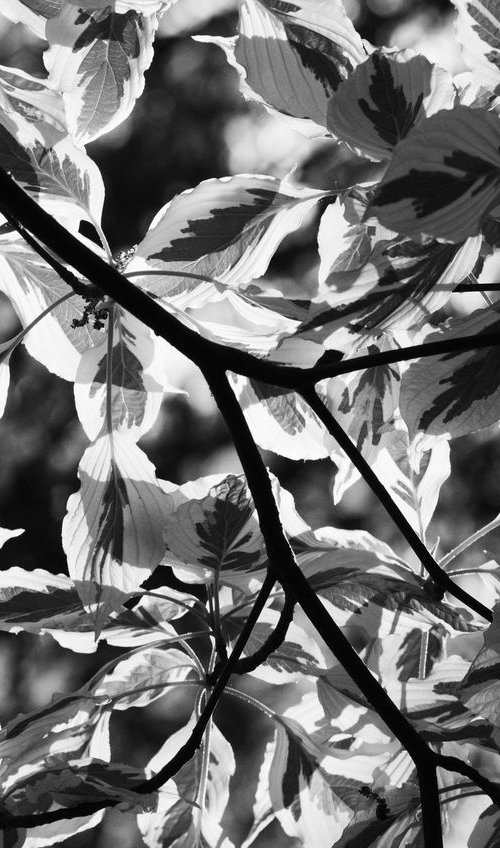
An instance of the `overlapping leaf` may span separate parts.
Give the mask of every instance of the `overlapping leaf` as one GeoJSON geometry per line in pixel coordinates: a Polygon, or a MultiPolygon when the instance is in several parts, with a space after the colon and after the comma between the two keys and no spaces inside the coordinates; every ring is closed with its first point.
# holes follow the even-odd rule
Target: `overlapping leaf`
{"type": "Polygon", "coordinates": [[[12,244],[2,244],[0,260],[0,288],[9,298],[24,328],[30,328],[23,338],[23,342],[29,353],[52,372],[66,379],[74,381],[82,352],[102,343],[103,334],[88,324],[80,327],[73,327],[73,321],[81,321],[85,302],[80,296],[71,294],[67,284],[63,282],[55,271],[28,246],[15,240],[12,244]],[[41,314],[47,310],[51,310],[39,321],[41,314]]]}
{"type": "Polygon", "coordinates": [[[51,84],[63,93],[69,130],[78,143],[87,143],[120,124],[130,113],[144,86],[144,73],[153,59],[152,45],[157,24],[155,10],[142,13],[132,7],[120,12],[115,4],[96,4],[87,9],[75,4],[61,4],[61,11],[48,19],[44,32],[51,48],[43,55],[51,84]]]}
{"type": "Polygon", "coordinates": [[[67,556],[69,572],[76,583],[83,603],[87,606],[97,604],[96,620],[102,625],[110,611],[120,606],[124,593],[134,592],[160,562],[165,546],[162,536],[165,500],[156,480],[154,468],[145,455],[125,433],[113,433],[99,437],[86,451],[79,467],[80,490],[71,496],[68,502],[68,511],[63,523],[63,546],[67,556]]]}
{"type": "Polygon", "coordinates": [[[299,839],[304,848],[330,848],[336,842],[352,815],[352,799],[357,797],[359,784],[352,780],[328,774],[320,764],[324,754],[309,738],[308,734],[291,718],[275,715],[276,727],[274,738],[267,747],[259,778],[254,809],[255,821],[249,835],[243,844],[243,848],[252,844],[260,831],[276,817],[287,834],[299,839]]]}
{"type": "Polygon", "coordinates": [[[336,444],[317,417],[297,393],[245,378],[231,373],[231,381],[255,440],[263,448],[295,460],[318,459],[330,456],[336,449],[336,444]]]}
{"type": "MultiPolygon", "coordinates": [[[[190,761],[180,769],[174,780],[170,780],[159,790],[157,805],[150,813],[138,815],[138,825],[147,848],[191,848],[195,845],[201,848],[233,848],[233,844],[224,834],[220,826],[220,822],[229,798],[229,781],[235,769],[234,755],[231,746],[214,723],[203,743],[203,749],[198,751],[190,761]],[[203,757],[208,757],[208,768],[205,780],[203,773],[203,757]]],[[[185,743],[194,724],[194,718],[186,726],[171,736],[149,764],[149,768],[155,773],[176,754],[181,745],[185,743]]]]}
{"type": "Polygon", "coordinates": [[[173,568],[179,577],[187,582],[210,582],[220,579],[227,583],[243,586],[259,585],[267,559],[265,548],[253,502],[245,480],[242,476],[228,475],[218,483],[209,487],[204,497],[187,499],[174,508],[165,523],[165,539],[169,553],[173,554],[177,561],[173,568]]]}
{"type": "Polygon", "coordinates": [[[15,177],[16,181],[50,212],[77,229],[80,220],[87,220],[99,229],[104,195],[103,183],[98,168],[82,149],[77,146],[66,133],[58,130],[51,123],[36,119],[36,113],[28,119],[13,109],[5,94],[0,105],[0,165],[15,177]]]}
{"type": "Polygon", "coordinates": [[[325,133],[328,99],[341,82],[366,55],[361,39],[346,14],[341,0],[321,0],[285,2],[281,0],[241,0],[238,36],[235,41],[224,39],[211,39],[225,50],[229,61],[238,71],[243,95],[262,103],[274,113],[295,118],[294,126],[307,132],[325,133]]]}
{"type": "Polygon", "coordinates": [[[373,195],[372,189],[360,185],[344,195],[338,203],[329,206],[322,216],[318,237],[321,261],[319,274],[320,290],[308,318],[303,324],[301,332],[311,336],[318,335],[328,340],[328,346],[350,351],[360,337],[369,337],[384,331],[392,332],[411,327],[427,319],[429,314],[444,306],[455,286],[477,269],[482,237],[471,237],[461,244],[444,244],[431,239],[417,241],[385,229],[374,217],[367,217],[367,207],[373,195]]]}
{"type": "MultiPolygon", "coordinates": [[[[3,571],[0,576],[0,630],[15,633],[22,631],[41,635],[48,633],[62,646],[78,652],[88,653],[96,650],[94,610],[87,611],[82,605],[76,584],[66,575],[54,575],[39,569],[30,572],[15,567],[3,571]]],[[[162,597],[143,595],[132,609],[122,608],[105,623],[100,635],[110,644],[122,647],[133,647],[167,640],[177,634],[169,622],[184,615],[198,601],[190,594],[165,589],[162,597]]],[[[13,534],[19,531],[4,531],[13,534]]]]}
{"type": "Polygon", "coordinates": [[[142,278],[141,285],[157,296],[166,298],[179,306],[203,305],[203,300],[213,300],[223,288],[214,283],[178,278],[168,272],[195,273],[234,287],[262,276],[279,244],[287,234],[297,229],[306,215],[326,193],[293,185],[291,181],[256,175],[238,175],[232,177],[208,180],[176,197],[158,212],[145,237],[138,247],[130,269],[150,268],[158,271],[158,276],[142,278]]]}
{"type": "Polygon", "coordinates": [[[156,419],[162,402],[165,383],[165,343],[143,324],[127,312],[115,307],[107,321],[107,332],[100,345],[89,350],[82,356],[75,379],[75,398],[78,415],[88,437],[94,439],[106,432],[110,431],[127,433],[134,441],[150,429],[156,419]]]}
{"type": "MultiPolygon", "coordinates": [[[[401,412],[412,437],[418,431],[439,435],[459,436],[488,426],[500,420],[500,373],[498,367],[498,351],[496,347],[487,347],[463,352],[453,352],[418,360],[410,366],[403,376],[401,391],[401,412]]],[[[478,335],[497,332],[500,322],[497,307],[475,311],[470,317],[450,320],[448,327],[426,337],[426,341],[459,338],[466,335],[478,335]]]]}
{"type": "Polygon", "coordinates": [[[458,12],[457,22],[457,34],[462,48],[464,59],[476,78],[490,89],[495,89],[500,82],[500,12],[496,3],[489,0],[451,0],[458,12]]]}
{"type": "Polygon", "coordinates": [[[0,66],[0,87],[12,109],[31,122],[39,122],[52,124],[55,128],[64,133],[67,131],[65,110],[61,94],[53,89],[46,81],[35,77],[19,69],[13,69],[6,66],[0,66]]]}
{"type": "Polygon", "coordinates": [[[443,109],[452,108],[456,95],[450,73],[410,50],[392,51],[382,48],[372,53],[342,84],[330,100],[328,106],[328,128],[334,136],[348,143],[356,152],[375,160],[390,158],[394,147],[423,118],[443,109]]]}
{"type": "Polygon", "coordinates": [[[396,146],[392,160],[371,205],[371,211],[386,226],[402,234],[417,237],[422,233],[456,243],[478,234],[489,212],[498,205],[500,198],[500,116],[494,111],[457,104],[453,109],[443,110],[423,120],[396,146]]]}

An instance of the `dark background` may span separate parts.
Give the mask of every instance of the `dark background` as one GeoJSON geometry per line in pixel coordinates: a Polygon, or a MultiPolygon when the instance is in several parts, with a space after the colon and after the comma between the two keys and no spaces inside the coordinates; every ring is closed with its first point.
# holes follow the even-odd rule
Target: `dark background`
{"type": "MultiPolygon", "coordinates": [[[[146,75],[146,89],[132,115],[121,127],[87,148],[101,169],[107,191],[103,227],[114,252],[141,240],[155,212],[177,193],[208,178],[240,172],[285,174],[298,158],[300,176],[319,187],[348,185],[368,174],[366,165],[332,142],[307,142],[259,108],[244,103],[238,91],[236,77],[218,47],[194,42],[189,36],[194,33],[231,36],[238,18],[232,0],[179,0],[162,19],[153,65],[146,75]]],[[[60,541],[60,527],[68,497],[77,487],[76,468],[87,441],[75,417],[72,386],[49,373],[21,348],[11,358],[12,383],[6,413],[0,424],[0,527],[25,527],[24,535],[6,544],[0,554],[0,565],[63,572],[67,569],[60,541]]],[[[177,482],[239,466],[226,431],[197,372],[172,351],[172,381],[178,378],[191,395],[168,397],[158,422],[141,443],[156,466],[158,477],[177,482]]],[[[0,723],[45,704],[53,693],[82,685],[101,663],[118,653],[106,646],[90,657],[61,650],[49,637],[7,636],[0,637],[0,723]]],[[[453,477],[444,487],[434,527],[434,538],[440,537],[443,552],[497,514],[500,491],[498,446],[492,430],[453,442],[453,477]]],[[[327,524],[368,529],[403,553],[406,547],[363,483],[358,483],[337,508],[333,506],[331,492],[335,467],[329,461],[294,463],[267,453],[265,458],[284,486],[294,493],[300,513],[315,527],[327,524]]],[[[403,0],[351,0],[346,4],[361,34],[375,44],[415,45],[455,71],[461,70],[459,51],[453,44],[450,3],[403,0]]],[[[170,698],[144,710],[130,710],[115,722],[113,756],[141,767],[189,711],[189,702],[170,698]]],[[[233,743],[241,768],[233,782],[236,801],[227,828],[237,844],[248,826],[248,797],[258,771],[254,740],[259,737],[261,750],[271,730],[249,710],[231,707],[231,717],[221,709],[220,724],[233,743]]],[[[317,258],[313,226],[294,238],[288,238],[273,263],[271,273],[292,276],[300,286],[301,275],[313,272],[317,258]]],[[[19,26],[6,25],[0,33],[0,62],[43,75],[39,42],[19,26]]],[[[131,815],[110,813],[98,830],[74,837],[70,845],[131,848],[142,844],[131,815]]],[[[295,845],[276,828],[261,835],[255,847],[295,845]]],[[[0,303],[0,335],[7,339],[16,329],[15,319],[5,304],[0,303]]],[[[286,703],[287,693],[277,688],[275,705],[286,703]]],[[[494,551],[498,545],[490,536],[488,545],[494,551]]]]}

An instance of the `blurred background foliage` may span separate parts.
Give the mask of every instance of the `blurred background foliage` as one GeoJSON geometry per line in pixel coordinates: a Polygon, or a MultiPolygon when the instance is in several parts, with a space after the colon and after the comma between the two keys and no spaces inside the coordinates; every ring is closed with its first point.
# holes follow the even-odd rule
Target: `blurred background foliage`
{"type": "MultiPolygon", "coordinates": [[[[308,141],[260,108],[244,102],[238,91],[236,75],[216,46],[193,41],[192,34],[234,35],[237,18],[236,0],[179,0],[165,14],[160,25],[153,64],[146,76],[146,89],[130,118],[114,131],[88,147],[102,172],[106,189],[104,229],[114,251],[140,241],[158,209],[176,194],[208,178],[249,171],[283,176],[298,162],[297,177],[320,188],[349,185],[375,175],[374,166],[356,158],[344,148],[327,140],[308,141]]],[[[0,566],[5,569],[13,565],[59,572],[66,570],[59,534],[68,496],[77,488],[76,468],[87,441],[75,416],[71,385],[48,373],[21,348],[11,358],[12,382],[5,416],[0,422],[0,526],[25,528],[24,535],[7,543],[0,553],[0,566]]],[[[178,483],[214,472],[240,470],[226,430],[197,370],[173,349],[170,380],[189,394],[167,397],[156,426],[141,442],[156,466],[158,476],[178,483]]],[[[49,637],[3,636],[0,640],[0,723],[45,704],[54,692],[75,689],[118,651],[104,647],[94,655],[77,655],[61,650],[49,637]]],[[[500,498],[500,451],[495,427],[453,443],[453,476],[443,489],[432,541],[440,538],[443,552],[496,515],[500,498]]],[[[413,47],[456,73],[464,69],[453,37],[453,14],[448,0],[343,0],[360,33],[372,43],[413,47]]],[[[334,507],[331,492],[335,466],[329,461],[294,463],[267,453],[265,459],[284,486],[293,492],[299,511],[312,526],[332,525],[368,529],[403,554],[407,552],[401,539],[362,481],[350,490],[338,507],[334,507]]],[[[115,724],[113,757],[142,767],[167,736],[186,717],[192,705],[182,697],[159,701],[146,710],[122,712],[115,724]]],[[[240,818],[227,820],[229,835],[238,843],[248,829],[250,812],[247,800],[258,773],[255,739],[262,751],[271,729],[250,710],[232,708],[230,717],[220,709],[220,726],[233,744],[239,765],[233,784],[240,818]]],[[[269,271],[300,291],[315,272],[317,261],[314,222],[284,242],[269,271]]],[[[40,42],[22,27],[0,20],[0,62],[43,76],[40,42]]],[[[67,845],[132,848],[143,844],[130,815],[111,812],[96,831],[74,837],[67,845]]],[[[274,829],[264,832],[255,844],[257,848],[292,848],[296,843],[274,829]]],[[[16,318],[5,299],[0,302],[0,341],[16,332],[16,318]]],[[[286,703],[287,693],[274,686],[276,705],[286,703]]],[[[499,546],[498,537],[487,537],[493,553],[499,546]]],[[[471,555],[482,561],[482,545],[471,555]]]]}

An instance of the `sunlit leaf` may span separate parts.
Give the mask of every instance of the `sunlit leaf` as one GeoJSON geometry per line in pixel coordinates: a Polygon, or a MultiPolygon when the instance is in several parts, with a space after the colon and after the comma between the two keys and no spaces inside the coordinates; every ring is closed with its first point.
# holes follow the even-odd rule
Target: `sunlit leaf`
{"type": "Polygon", "coordinates": [[[366,218],[366,210],[374,191],[361,186],[348,192],[323,213],[318,234],[318,242],[321,261],[319,274],[320,287],[316,300],[301,330],[313,329],[329,339],[328,346],[349,350],[359,337],[371,338],[383,330],[391,332],[418,325],[446,304],[455,286],[477,270],[482,236],[471,237],[462,244],[445,244],[430,239],[418,241],[395,235],[372,217],[366,218]]]}
{"type": "Polygon", "coordinates": [[[0,527],[0,548],[10,539],[16,537],[20,535],[25,531],[21,528],[12,530],[0,527]]]}
{"type": "Polygon", "coordinates": [[[328,128],[333,135],[349,144],[356,152],[376,160],[390,158],[394,146],[423,118],[443,109],[452,108],[456,95],[450,73],[410,50],[392,51],[382,48],[372,53],[339,87],[328,103],[328,128]]]}
{"type": "Polygon", "coordinates": [[[64,4],[59,13],[48,20],[45,31],[50,48],[43,56],[49,74],[48,81],[63,93],[69,130],[78,142],[87,143],[118,125],[128,116],[144,87],[144,73],[151,63],[153,55],[152,44],[157,24],[155,13],[142,13],[132,8],[122,12],[113,5],[92,4],[91,8],[85,9],[78,5],[64,4]]]}
{"type": "Polygon", "coordinates": [[[500,118],[495,111],[458,105],[452,109],[444,110],[421,121],[396,147],[387,171],[371,205],[371,212],[386,226],[402,234],[417,237],[422,233],[456,243],[478,234],[490,211],[498,204],[500,197],[500,118]]]}
{"type": "Polygon", "coordinates": [[[89,687],[90,691],[98,698],[106,698],[111,700],[113,709],[125,710],[131,707],[144,707],[170,692],[172,688],[185,682],[192,673],[197,671],[197,667],[191,657],[177,649],[151,646],[135,651],[113,663],[103,671],[98,673],[89,687]]]}
{"type": "MultiPolygon", "coordinates": [[[[195,845],[201,848],[233,848],[233,844],[223,833],[220,822],[229,798],[229,781],[235,769],[234,755],[230,745],[216,725],[212,723],[210,735],[205,737],[202,750],[198,750],[188,763],[182,767],[173,780],[169,780],[159,791],[157,805],[150,813],[138,815],[138,825],[147,848],[191,848],[195,845]],[[204,756],[208,756],[208,769],[205,787],[201,785],[204,756]],[[208,744],[209,752],[204,749],[208,744]]],[[[187,740],[194,724],[193,718],[181,730],[171,736],[149,764],[149,768],[155,773],[168,761],[187,740]]]]}
{"type": "MultiPolygon", "coordinates": [[[[403,376],[401,391],[401,411],[411,436],[420,431],[434,435],[445,435],[456,437],[489,426],[500,419],[500,373],[498,369],[498,352],[496,346],[462,352],[458,351],[420,359],[413,363],[403,376]]],[[[451,320],[446,328],[426,336],[426,342],[457,338],[467,335],[479,335],[483,333],[495,333],[500,325],[498,309],[494,306],[487,309],[477,310],[469,317],[451,320]]]]}
{"type": "Polygon", "coordinates": [[[488,0],[451,0],[458,12],[456,23],[457,35],[462,48],[463,58],[477,79],[491,89],[496,88],[500,82],[500,12],[497,4],[488,0]]]}
{"type": "Polygon", "coordinates": [[[70,575],[77,584],[82,602],[87,606],[98,604],[96,619],[102,625],[110,611],[119,607],[124,593],[134,592],[159,563],[165,548],[162,535],[165,498],[156,480],[153,467],[145,455],[125,434],[114,433],[99,438],[87,449],[80,464],[79,475],[82,488],[68,500],[68,511],[63,523],[63,546],[67,555],[70,575]]]}
{"type": "Polygon", "coordinates": [[[37,35],[42,39],[44,37],[46,21],[58,15],[62,7],[63,0],[3,0],[1,13],[14,22],[20,22],[26,25],[37,35]]]}
{"type": "Polygon", "coordinates": [[[169,272],[191,272],[217,280],[226,285],[237,286],[262,276],[278,246],[285,236],[298,228],[304,218],[324,196],[325,192],[293,185],[292,181],[256,175],[239,175],[220,179],[206,180],[194,188],[179,195],[157,213],[144,239],[138,246],[131,269],[149,268],[157,270],[160,275],[141,279],[142,286],[157,296],[171,300],[179,306],[202,305],[204,299],[218,299],[217,294],[220,289],[216,284],[170,276],[169,272]]]}
{"type": "Polygon", "coordinates": [[[235,42],[227,39],[212,39],[224,49],[229,61],[239,73],[241,89],[245,97],[262,103],[274,113],[296,119],[293,125],[308,132],[325,134],[328,99],[358,63],[363,61],[366,56],[362,41],[348,17],[340,0],[321,0],[285,2],[281,0],[241,0],[238,35],[235,42]]]}
{"type": "Polygon", "coordinates": [[[167,518],[164,532],[168,550],[179,561],[173,569],[186,582],[210,582],[216,578],[235,585],[248,586],[257,580],[258,587],[267,560],[265,548],[252,498],[243,476],[227,475],[219,483],[207,487],[206,495],[199,499],[190,499],[178,505],[167,518]]]}
{"type": "Polygon", "coordinates": [[[297,393],[288,391],[231,373],[231,381],[255,440],[263,448],[295,460],[316,459],[328,457],[336,448],[336,444],[317,417],[297,393]]]}
{"type": "Polygon", "coordinates": [[[54,127],[63,133],[67,131],[65,111],[62,96],[49,85],[46,81],[33,76],[19,69],[13,69],[6,66],[0,65],[0,87],[13,109],[31,122],[43,122],[52,123],[54,127]]]}
{"type": "Polygon", "coordinates": [[[111,431],[126,433],[135,441],[152,427],[161,406],[165,382],[165,343],[142,323],[129,313],[115,307],[106,323],[106,332],[101,334],[102,343],[88,351],[82,356],[75,380],[75,398],[78,415],[88,437],[92,439],[111,431]]]}

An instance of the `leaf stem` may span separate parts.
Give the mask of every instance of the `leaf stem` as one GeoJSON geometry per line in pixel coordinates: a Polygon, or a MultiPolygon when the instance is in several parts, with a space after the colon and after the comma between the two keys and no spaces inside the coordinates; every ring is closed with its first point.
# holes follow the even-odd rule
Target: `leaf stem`
{"type": "Polygon", "coordinates": [[[440,568],[444,568],[466,550],[483,537],[500,526],[500,513],[492,521],[480,528],[441,558],[439,561],[440,568]]]}

